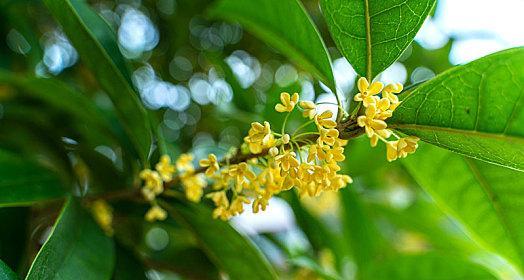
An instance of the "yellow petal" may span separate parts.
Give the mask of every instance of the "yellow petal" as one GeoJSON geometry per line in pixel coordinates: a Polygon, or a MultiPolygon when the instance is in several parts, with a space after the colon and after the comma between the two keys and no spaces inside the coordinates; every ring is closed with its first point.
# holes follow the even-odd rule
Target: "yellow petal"
{"type": "Polygon", "coordinates": [[[361,77],[358,81],[357,83],[359,91],[362,92],[366,92],[368,90],[369,84],[369,83],[365,77],[361,77]]]}

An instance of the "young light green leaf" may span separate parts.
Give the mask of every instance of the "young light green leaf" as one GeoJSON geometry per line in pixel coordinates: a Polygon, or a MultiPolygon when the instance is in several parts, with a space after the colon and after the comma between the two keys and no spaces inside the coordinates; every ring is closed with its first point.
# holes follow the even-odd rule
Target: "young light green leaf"
{"type": "Polygon", "coordinates": [[[93,72],[103,89],[107,92],[115,107],[121,121],[142,162],[146,162],[150,150],[151,140],[151,132],[146,110],[141,104],[137,94],[133,88],[125,60],[119,51],[114,33],[106,22],[91,9],[85,1],[59,0],[44,0],[45,3],[54,17],[61,25],[64,31],[75,47],[86,66],[93,72]]]}
{"type": "Polygon", "coordinates": [[[471,279],[482,280],[493,280],[498,279],[481,266],[473,263],[464,258],[458,257],[451,255],[446,255],[434,253],[426,253],[418,255],[406,255],[398,256],[394,258],[376,263],[367,267],[363,272],[359,279],[366,280],[384,279],[393,280],[409,280],[414,279],[437,280],[471,279]]]}
{"type": "Polygon", "coordinates": [[[17,275],[1,260],[0,261],[0,279],[7,280],[15,280],[19,279],[17,275]]]}
{"type": "Polygon", "coordinates": [[[506,258],[513,264],[522,268],[524,261],[524,227],[520,226],[524,223],[524,218],[522,214],[524,210],[524,190],[521,185],[524,180],[524,173],[480,161],[463,156],[427,144],[421,146],[417,152],[402,161],[414,178],[435,200],[438,206],[446,212],[459,220],[473,240],[486,249],[499,254],[506,258]]]}
{"type": "Polygon", "coordinates": [[[178,203],[170,204],[162,203],[162,206],[179,222],[192,231],[203,249],[211,260],[234,280],[251,279],[277,279],[276,273],[267,260],[258,249],[254,246],[250,240],[242,236],[226,222],[212,218],[212,211],[204,205],[194,204],[189,204],[185,205],[178,203]]]}
{"type": "Polygon", "coordinates": [[[388,123],[390,127],[401,131],[407,134],[417,136],[425,141],[467,156],[512,168],[517,170],[524,171],[524,90],[524,48],[516,48],[491,55],[465,65],[456,67],[425,83],[411,92],[403,100],[388,123]]]}
{"type": "Polygon", "coordinates": [[[373,78],[397,60],[412,41],[436,2],[435,0],[341,0],[322,0],[321,5],[328,27],[336,44],[342,53],[350,62],[358,74],[369,79],[373,78]]]}
{"type": "Polygon", "coordinates": [[[297,65],[315,76],[334,90],[335,84],[331,66],[331,62],[325,45],[317,29],[299,0],[254,0],[248,1],[226,0],[222,0],[210,9],[210,15],[216,17],[226,20],[238,21],[241,24],[249,31],[286,56],[297,65]]]}
{"type": "Polygon", "coordinates": [[[0,150],[0,207],[26,205],[40,201],[60,198],[65,196],[67,191],[57,174],[40,166],[32,161],[25,160],[19,156],[6,151],[0,150]]]}
{"type": "Polygon", "coordinates": [[[113,241],[105,235],[89,214],[82,207],[74,198],[69,198],[66,202],[64,207],[56,222],[48,239],[38,253],[30,268],[26,279],[30,280],[43,279],[110,279],[112,275],[115,259],[115,253],[113,241]]]}

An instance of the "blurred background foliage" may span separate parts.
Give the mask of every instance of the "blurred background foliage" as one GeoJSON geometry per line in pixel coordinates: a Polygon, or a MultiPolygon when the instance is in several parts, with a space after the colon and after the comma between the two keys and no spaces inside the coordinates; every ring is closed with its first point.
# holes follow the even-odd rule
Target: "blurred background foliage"
{"type": "MultiPolygon", "coordinates": [[[[239,147],[251,121],[267,120],[278,127],[280,118],[273,109],[280,92],[299,92],[303,98],[325,103],[322,107],[333,108],[334,98],[323,85],[234,22],[211,20],[206,12],[212,1],[202,0],[121,0],[117,1],[88,1],[116,32],[119,50],[130,63],[131,79],[152,118],[152,126],[166,139],[166,143],[158,143],[153,158],[157,158],[161,149],[173,156],[190,150],[198,159],[212,153],[223,155],[232,147],[239,147]]],[[[514,280],[511,268],[499,258],[484,251],[465,235],[458,223],[442,212],[414,181],[399,162],[386,164],[384,147],[369,148],[368,139],[360,138],[351,141],[346,150],[347,160],[342,168],[356,180],[353,184],[339,193],[327,193],[316,199],[300,199],[290,192],[272,200],[268,211],[258,214],[246,213],[232,220],[233,226],[255,243],[274,266],[282,279],[353,279],[358,273],[362,279],[411,279],[409,272],[423,279],[451,279],[438,277],[439,267],[432,267],[433,259],[444,260],[458,278],[465,275],[485,277],[485,268],[502,277],[514,280]],[[366,270],[370,265],[383,268],[386,274],[366,270]],[[394,274],[405,267],[421,270],[394,274]],[[425,278],[421,268],[425,265],[432,278],[425,278]]],[[[19,172],[23,185],[49,174],[37,172],[41,167],[27,168],[26,161],[35,161],[56,173],[43,187],[57,186],[61,182],[76,182],[76,194],[97,194],[130,186],[139,165],[125,145],[131,145],[117,121],[114,107],[92,74],[79,59],[77,52],[41,2],[28,0],[0,0],[0,113],[0,164],[15,166],[1,172],[19,172]],[[88,123],[99,124],[100,131],[85,131],[88,123]],[[75,104],[59,96],[76,95],[75,104]],[[49,92],[48,97],[31,93],[36,92],[49,92]],[[27,78],[33,76],[58,80],[27,78]]],[[[115,211],[116,260],[115,279],[214,279],[224,275],[188,230],[173,218],[161,223],[146,223],[142,217],[146,209],[127,202],[113,203],[115,211]]],[[[406,86],[427,80],[458,63],[466,62],[487,53],[519,43],[505,40],[510,35],[499,33],[497,28],[483,32],[476,30],[450,32],[449,19],[458,12],[449,1],[440,1],[432,17],[428,19],[416,39],[399,60],[378,77],[385,82],[404,82],[406,86]]],[[[32,207],[0,208],[0,220],[12,230],[0,230],[0,259],[21,274],[26,273],[56,217],[61,203],[50,203],[51,207],[32,207]]],[[[339,54],[330,38],[317,1],[303,0],[304,5],[322,34],[332,58],[334,75],[342,93],[347,96],[355,92],[356,75],[348,61],[339,54]]],[[[299,114],[289,121],[292,126],[301,123],[299,114]]]]}

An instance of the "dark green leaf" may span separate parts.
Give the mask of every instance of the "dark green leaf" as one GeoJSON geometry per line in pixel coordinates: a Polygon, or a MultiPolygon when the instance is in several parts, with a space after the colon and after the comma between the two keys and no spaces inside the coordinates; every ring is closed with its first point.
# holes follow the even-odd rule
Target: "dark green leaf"
{"type": "Polygon", "coordinates": [[[141,261],[130,251],[118,245],[116,247],[116,261],[115,268],[112,280],[146,280],[145,268],[141,261]]]}
{"type": "Polygon", "coordinates": [[[29,271],[26,280],[39,279],[110,279],[114,268],[115,258],[114,245],[112,239],[106,236],[90,216],[74,198],[67,199],[67,201],[49,237],[37,255],[29,271]]]}
{"type": "Polygon", "coordinates": [[[0,232],[0,259],[4,261],[7,265],[11,267],[17,272],[22,265],[23,258],[27,245],[28,230],[29,222],[30,212],[28,207],[7,207],[3,208],[0,208],[0,221],[10,226],[0,232]]]}
{"type": "Polygon", "coordinates": [[[417,152],[402,161],[409,171],[420,185],[432,196],[440,207],[446,212],[459,220],[473,240],[490,251],[499,253],[515,265],[522,267],[524,256],[524,218],[522,214],[524,210],[524,189],[522,188],[524,180],[524,173],[469,158],[429,145],[422,145],[417,152]]]}
{"type": "Polygon", "coordinates": [[[5,280],[17,280],[18,278],[18,276],[4,263],[1,259],[0,261],[0,279],[5,280]]]}
{"type": "Polygon", "coordinates": [[[446,280],[467,279],[484,280],[491,279],[495,280],[496,278],[484,268],[481,266],[470,262],[464,258],[456,257],[452,255],[444,255],[433,253],[428,253],[419,255],[403,255],[368,266],[364,271],[360,279],[365,280],[375,280],[379,279],[398,280],[409,280],[413,279],[422,280],[446,280]]]}
{"type": "Polygon", "coordinates": [[[248,1],[226,0],[221,0],[210,10],[210,14],[214,17],[219,17],[225,20],[237,21],[241,24],[248,30],[271,46],[275,48],[300,67],[312,74],[333,89],[335,84],[329,56],[326,48],[319,34],[317,29],[302,5],[299,0],[254,0],[248,1]]]}
{"type": "Polygon", "coordinates": [[[330,31],[335,42],[342,53],[350,62],[358,74],[369,79],[374,77],[384,70],[396,60],[413,40],[416,34],[435,4],[436,0],[409,0],[405,1],[395,0],[322,0],[321,3],[323,12],[330,31]]]}
{"type": "Polygon", "coordinates": [[[137,94],[132,85],[125,60],[119,51],[114,33],[106,22],[91,9],[85,1],[59,0],[47,0],[44,1],[54,17],[61,25],[64,31],[73,44],[83,61],[94,74],[102,87],[109,95],[117,111],[118,115],[142,162],[146,162],[151,143],[151,134],[150,125],[146,110],[141,104],[137,94]]]}
{"type": "Polygon", "coordinates": [[[25,205],[44,200],[49,200],[64,197],[67,191],[60,179],[55,173],[42,167],[35,163],[24,159],[14,154],[0,150],[0,207],[7,206],[16,206],[25,205]]]}
{"type": "Polygon", "coordinates": [[[270,264],[250,240],[242,236],[226,222],[212,218],[212,211],[204,205],[192,204],[184,204],[176,203],[172,204],[162,203],[162,206],[178,221],[192,231],[203,249],[211,260],[228,274],[230,278],[235,280],[250,279],[277,279],[276,274],[270,264]]]}
{"type": "Polygon", "coordinates": [[[524,48],[518,48],[497,53],[448,71],[425,83],[408,94],[394,114],[392,119],[387,121],[391,127],[411,135],[416,135],[425,141],[467,156],[524,171],[524,90],[524,48]]]}

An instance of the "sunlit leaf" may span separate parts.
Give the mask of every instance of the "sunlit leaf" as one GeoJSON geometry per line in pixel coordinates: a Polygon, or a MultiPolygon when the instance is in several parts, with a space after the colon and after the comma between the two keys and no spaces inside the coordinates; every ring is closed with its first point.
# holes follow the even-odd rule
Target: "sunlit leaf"
{"type": "Polygon", "coordinates": [[[516,48],[491,55],[465,65],[454,68],[425,83],[408,94],[388,122],[392,128],[399,130],[407,134],[417,136],[425,141],[467,156],[524,171],[524,122],[524,66],[524,48],[516,48]]]}
{"type": "Polygon", "coordinates": [[[498,253],[506,258],[515,265],[522,267],[524,259],[524,218],[522,214],[524,210],[524,189],[522,188],[524,180],[524,173],[487,163],[463,156],[429,145],[421,145],[420,149],[414,154],[402,161],[409,171],[420,185],[432,196],[443,210],[460,221],[473,240],[490,251],[498,253]]]}
{"type": "Polygon", "coordinates": [[[329,56],[326,47],[319,34],[317,29],[302,5],[299,0],[256,0],[248,1],[226,0],[221,0],[210,10],[210,14],[215,17],[219,17],[225,20],[232,21],[237,21],[241,24],[249,31],[261,39],[266,43],[275,48],[303,69],[313,74],[319,79],[333,89],[335,84],[329,56]]]}
{"type": "Polygon", "coordinates": [[[435,0],[410,0],[406,1],[394,0],[322,0],[321,4],[325,19],[334,40],[342,54],[348,59],[358,74],[368,78],[374,77],[384,70],[396,60],[412,41],[436,2],[435,0]]]}
{"type": "Polygon", "coordinates": [[[137,94],[133,88],[125,60],[119,50],[116,41],[115,35],[108,24],[89,7],[85,1],[57,0],[46,0],[45,3],[54,17],[58,21],[78,52],[82,60],[95,75],[99,83],[112,100],[121,121],[142,162],[146,162],[151,143],[151,132],[146,110],[141,104],[137,94]]]}
{"type": "Polygon", "coordinates": [[[359,279],[368,280],[384,279],[393,280],[409,280],[413,279],[436,280],[474,279],[479,280],[497,279],[483,267],[479,265],[470,262],[466,259],[450,255],[445,255],[433,253],[428,253],[419,255],[408,255],[398,256],[392,259],[387,260],[375,263],[367,267],[359,279]]]}
{"type": "Polygon", "coordinates": [[[15,280],[19,279],[17,275],[1,260],[0,261],[0,279],[7,280],[15,280]]]}
{"type": "Polygon", "coordinates": [[[26,279],[30,280],[37,279],[110,279],[115,261],[114,245],[112,240],[106,236],[90,216],[75,199],[71,198],[67,201],[60,215],[57,220],[49,237],[39,252],[32,264],[26,279]]]}

